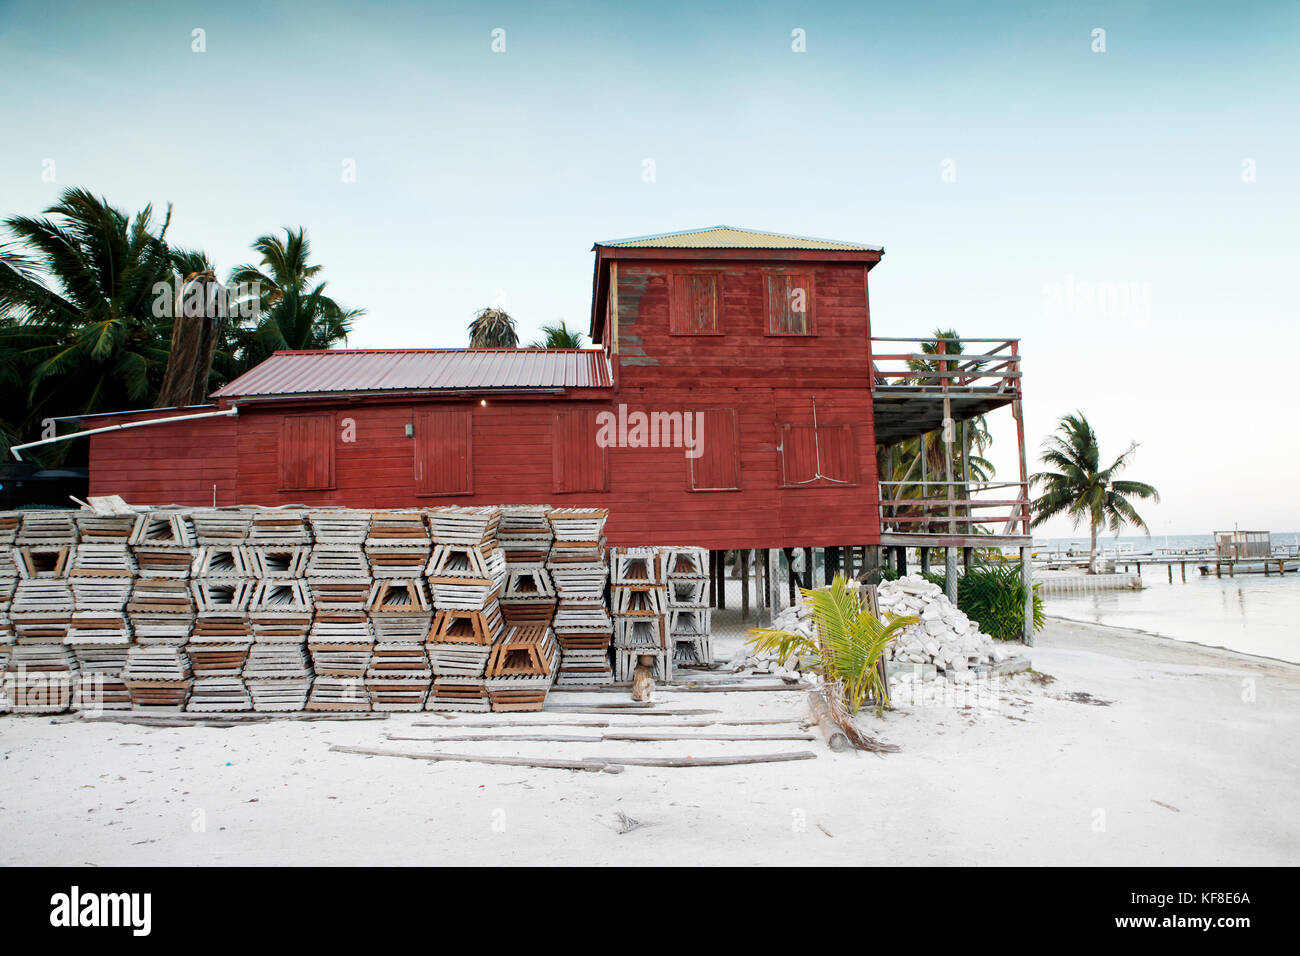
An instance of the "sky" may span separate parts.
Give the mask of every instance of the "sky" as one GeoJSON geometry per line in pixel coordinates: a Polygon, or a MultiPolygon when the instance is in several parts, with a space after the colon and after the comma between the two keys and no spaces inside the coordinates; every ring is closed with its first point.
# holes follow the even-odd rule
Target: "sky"
{"type": "MultiPolygon", "coordinates": [[[[124,210],[172,205],[171,241],[205,251],[223,273],[250,260],[257,235],[304,225],[335,299],[367,310],[348,342],[353,347],[461,346],[474,310],[500,303],[518,320],[524,342],[555,319],[587,329],[594,241],[720,224],[880,244],[887,252],[870,277],[873,334],[922,336],[938,328],[1023,340],[1025,426],[1032,459],[1060,415],[1082,409],[1110,457],[1140,443],[1126,476],[1157,485],[1163,500],[1140,508],[1156,535],[1232,528],[1300,529],[1300,446],[1290,425],[1297,397],[1300,176],[1300,3],[536,3],[73,3],[0,0],[0,216],[39,214],[67,186],[85,186],[124,210]]],[[[1016,472],[1014,424],[1005,410],[989,417],[999,475],[1016,472]]],[[[1070,535],[1068,520],[1038,533],[1070,535]]]]}

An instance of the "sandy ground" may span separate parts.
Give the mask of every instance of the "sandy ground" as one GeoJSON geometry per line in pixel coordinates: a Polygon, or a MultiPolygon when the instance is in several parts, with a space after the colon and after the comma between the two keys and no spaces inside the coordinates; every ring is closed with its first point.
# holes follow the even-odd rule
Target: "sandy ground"
{"type": "MultiPolygon", "coordinates": [[[[165,729],[31,717],[0,717],[0,862],[8,864],[881,864],[1300,864],[1299,667],[1107,628],[1053,620],[1032,652],[1035,670],[1057,679],[1041,685],[1021,676],[976,700],[911,702],[882,720],[865,718],[863,728],[903,748],[890,756],[830,753],[821,743],[390,743],[385,734],[432,736],[449,730],[412,726],[438,716],[398,714],[383,722],[278,722],[245,727],[165,729]],[[329,752],[332,743],[400,749],[536,755],[725,754],[813,749],[816,760],[729,768],[656,769],[630,766],[620,775],[429,762],[329,752]],[[620,813],[643,825],[622,833],[620,813]]],[[[714,719],[805,716],[802,693],[667,693],[664,705],[722,711],[714,719]]],[[[556,702],[611,701],[617,696],[565,694],[556,702]]],[[[615,717],[630,726],[671,719],[615,717]]],[[[593,718],[556,714],[556,723],[593,718]]]]}

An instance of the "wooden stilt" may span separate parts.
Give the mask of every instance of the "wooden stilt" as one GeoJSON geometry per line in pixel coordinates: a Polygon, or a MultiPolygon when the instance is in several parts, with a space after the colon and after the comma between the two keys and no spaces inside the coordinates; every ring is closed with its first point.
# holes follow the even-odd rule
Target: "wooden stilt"
{"type": "Polygon", "coordinates": [[[741,595],[741,613],[742,623],[747,623],[749,618],[750,606],[751,569],[750,564],[750,551],[746,549],[741,552],[741,576],[743,583],[741,595]]]}

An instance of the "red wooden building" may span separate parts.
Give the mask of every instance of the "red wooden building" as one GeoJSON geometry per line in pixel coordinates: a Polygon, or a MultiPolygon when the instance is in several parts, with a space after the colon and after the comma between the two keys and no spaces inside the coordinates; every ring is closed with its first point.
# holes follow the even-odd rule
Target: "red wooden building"
{"type": "Polygon", "coordinates": [[[1020,403],[1018,344],[1011,340],[918,376],[914,363],[934,356],[872,339],[868,276],[884,254],[880,247],[719,227],[596,244],[589,350],[338,350],[279,353],[215,393],[216,408],[143,412],[82,423],[91,426],[172,416],[208,416],[91,436],[91,495],[117,494],[134,504],[339,504],[358,507],[527,502],[608,507],[611,544],[693,544],[716,549],[931,544],[968,547],[977,520],[998,526],[979,542],[1029,544],[1021,482],[995,518],[970,502],[954,510],[947,494],[960,477],[933,475],[919,496],[878,479],[887,446],[1003,405],[1020,403]]]}

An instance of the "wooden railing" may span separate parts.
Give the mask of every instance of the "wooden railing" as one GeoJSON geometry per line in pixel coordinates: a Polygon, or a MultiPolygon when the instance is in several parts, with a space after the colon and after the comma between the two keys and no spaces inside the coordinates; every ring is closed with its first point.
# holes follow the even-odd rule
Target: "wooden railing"
{"type": "Polygon", "coordinates": [[[942,392],[946,391],[1018,393],[1020,389],[1021,369],[1018,339],[958,338],[914,338],[872,337],[871,342],[872,390],[903,390],[915,392],[942,392]],[[948,355],[955,342],[963,351],[948,355]],[[926,344],[937,349],[933,353],[922,350],[926,344]],[[973,346],[980,346],[981,352],[968,351],[973,346]]]}
{"type": "Polygon", "coordinates": [[[930,535],[944,537],[1005,536],[1030,536],[1030,509],[1027,482],[1007,481],[975,482],[909,479],[904,481],[883,481],[879,482],[881,526],[884,533],[930,535]],[[951,488],[952,498],[947,497],[951,488]]]}

